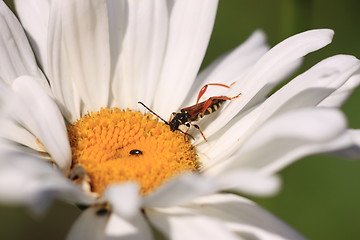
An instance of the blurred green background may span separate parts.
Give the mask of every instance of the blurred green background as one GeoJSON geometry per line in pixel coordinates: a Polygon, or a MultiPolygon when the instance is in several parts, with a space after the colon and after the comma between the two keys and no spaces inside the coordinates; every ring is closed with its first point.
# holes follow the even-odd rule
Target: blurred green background
{"type": "MultiPolygon", "coordinates": [[[[264,30],[271,46],[294,34],[310,29],[319,28],[332,28],[336,33],[332,44],[306,57],[303,67],[298,72],[302,72],[325,57],[337,54],[350,54],[360,57],[360,27],[360,2],[356,0],[331,1],[319,0],[220,0],[219,8],[214,30],[204,64],[205,65],[224,53],[232,49],[242,42],[256,29],[264,30]]],[[[310,239],[324,239],[328,240],[343,239],[360,239],[360,190],[357,186],[360,182],[360,161],[349,161],[327,156],[313,156],[300,160],[280,173],[284,182],[282,191],[276,197],[257,199],[253,199],[302,233],[310,239]]],[[[69,228],[80,212],[77,208],[57,201],[42,218],[34,218],[23,208],[0,206],[0,239],[64,239],[69,228]]],[[[359,110],[360,94],[360,88],[352,96],[342,108],[348,118],[350,127],[355,128],[360,128],[360,114],[359,110]]]]}

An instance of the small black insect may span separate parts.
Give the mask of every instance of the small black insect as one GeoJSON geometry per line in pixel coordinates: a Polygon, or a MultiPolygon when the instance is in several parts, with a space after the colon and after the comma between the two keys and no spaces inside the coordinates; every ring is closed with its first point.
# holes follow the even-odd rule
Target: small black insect
{"type": "Polygon", "coordinates": [[[130,151],[129,154],[132,155],[141,155],[144,153],[142,151],[137,149],[134,149],[130,151]]]}

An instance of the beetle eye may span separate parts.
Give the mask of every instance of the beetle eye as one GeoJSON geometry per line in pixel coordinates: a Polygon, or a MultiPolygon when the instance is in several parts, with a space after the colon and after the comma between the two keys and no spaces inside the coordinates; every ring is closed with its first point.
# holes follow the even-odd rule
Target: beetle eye
{"type": "Polygon", "coordinates": [[[137,149],[134,149],[130,151],[129,154],[132,155],[141,155],[144,153],[142,151],[137,149]]]}

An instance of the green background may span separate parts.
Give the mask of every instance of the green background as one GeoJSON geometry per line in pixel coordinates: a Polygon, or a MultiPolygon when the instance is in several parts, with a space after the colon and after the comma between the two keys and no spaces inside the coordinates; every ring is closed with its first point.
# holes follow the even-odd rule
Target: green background
{"type": "MultiPolygon", "coordinates": [[[[332,44],[318,51],[307,56],[303,65],[299,72],[302,72],[322,59],[337,54],[350,54],[360,57],[360,2],[356,0],[331,1],[327,0],[220,0],[219,8],[214,30],[204,64],[205,65],[224,53],[232,49],[242,42],[256,29],[261,29],[265,31],[271,46],[294,34],[310,29],[319,28],[330,28],[335,30],[335,36],[332,44]]],[[[298,230],[310,239],[360,239],[360,190],[357,186],[360,182],[360,161],[349,161],[327,156],[313,156],[300,160],[287,168],[280,173],[284,182],[282,191],[275,197],[258,199],[254,200],[298,230]]],[[[57,201],[42,218],[34,218],[26,209],[14,207],[0,206],[0,239],[64,239],[69,228],[80,212],[74,207],[57,201]]],[[[349,127],[354,128],[360,128],[360,115],[359,111],[360,93],[360,88],[350,98],[342,108],[349,120],[349,127]]]]}

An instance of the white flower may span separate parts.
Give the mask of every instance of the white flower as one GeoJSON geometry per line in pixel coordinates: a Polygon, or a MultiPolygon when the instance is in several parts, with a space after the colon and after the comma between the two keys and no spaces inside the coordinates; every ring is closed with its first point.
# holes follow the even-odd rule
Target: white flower
{"type": "Polygon", "coordinates": [[[216,0],[128,1],[15,0],[22,27],[4,3],[0,1],[0,87],[1,95],[0,200],[7,203],[27,205],[37,212],[43,211],[54,196],[73,203],[91,206],[82,213],[69,234],[69,239],[96,239],[111,238],[154,239],[152,228],[172,239],[302,239],[302,236],[250,201],[234,194],[222,193],[224,189],[257,195],[275,194],[280,184],[276,172],[305,155],[327,152],[349,157],[359,157],[359,131],[347,129],[345,118],[337,108],[359,83],[359,60],[351,56],[339,55],[324,60],[291,81],[269,97],[270,91],[298,67],[303,56],[330,43],[334,32],[325,29],[305,32],[288,39],[269,50],[262,32],[258,30],[242,45],[213,63],[197,76],[211,33],[217,5],[216,0]],[[138,183],[124,182],[107,186],[101,197],[93,197],[87,190],[86,180],[78,182],[81,186],[74,184],[79,177],[88,177],[82,170],[71,180],[66,177],[73,174],[71,150],[66,127],[73,124],[88,113],[107,107],[145,111],[137,102],[142,101],[162,117],[185,106],[192,106],[202,85],[213,82],[231,85],[230,89],[210,86],[204,97],[219,96],[235,96],[242,92],[242,97],[228,102],[217,112],[201,120],[199,124],[208,141],[204,140],[196,129],[190,134],[196,138],[193,142],[201,163],[200,174],[182,174],[170,180],[145,196],[140,196],[138,183]],[[37,66],[33,51],[42,70],[37,66]],[[31,47],[22,28],[26,31],[31,47]]]}

